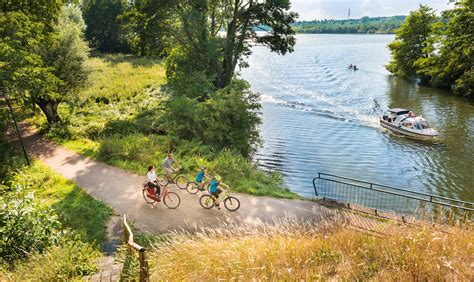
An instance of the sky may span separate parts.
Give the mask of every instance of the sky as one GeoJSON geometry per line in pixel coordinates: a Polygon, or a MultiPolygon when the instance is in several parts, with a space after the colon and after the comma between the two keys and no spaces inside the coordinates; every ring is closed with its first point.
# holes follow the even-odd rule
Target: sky
{"type": "Polygon", "coordinates": [[[298,20],[331,19],[347,19],[349,7],[351,11],[351,18],[355,19],[367,16],[371,17],[380,16],[406,15],[411,11],[417,9],[419,4],[425,4],[439,12],[449,8],[453,5],[448,5],[448,0],[291,0],[292,6],[292,11],[298,12],[300,16],[298,20]]]}

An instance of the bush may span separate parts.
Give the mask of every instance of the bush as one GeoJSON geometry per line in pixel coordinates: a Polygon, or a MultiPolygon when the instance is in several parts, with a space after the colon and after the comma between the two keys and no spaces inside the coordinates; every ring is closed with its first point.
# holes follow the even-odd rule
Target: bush
{"type": "Polygon", "coordinates": [[[166,130],[171,136],[186,140],[197,140],[208,146],[215,147],[219,149],[226,148],[237,151],[245,156],[249,156],[253,151],[254,147],[260,141],[259,137],[258,126],[261,122],[260,113],[259,95],[250,91],[248,83],[241,80],[234,80],[229,86],[213,93],[203,102],[193,99],[180,96],[175,97],[170,101],[168,111],[164,119],[166,130]]]}
{"type": "Polygon", "coordinates": [[[34,197],[28,185],[27,179],[23,182],[15,182],[8,186],[2,186],[0,193],[0,254],[2,259],[9,264],[20,258],[25,258],[30,252],[43,252],[45,248],[58,242],[61,234],[60,231],[61,225],[56,214],[49,208],[42,208],[34,201],[34,197]]]}

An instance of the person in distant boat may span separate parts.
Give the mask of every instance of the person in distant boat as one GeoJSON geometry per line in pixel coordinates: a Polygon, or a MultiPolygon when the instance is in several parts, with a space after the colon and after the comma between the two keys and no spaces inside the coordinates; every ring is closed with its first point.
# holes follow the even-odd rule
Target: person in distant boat
{"type": "Polygon", "coordinates": [[[356,65],[353,65],[353,69],[355,70],[359,70],[358,69],[356,65]]]}
{"type": "Polygon", "coordinates": [[[409,117],[415,117],[415,116],[412,111],[409,111],[408,116],[409,117]]]}
{"type": "Polygon", "coordinates": [[[348,68],[350,69],[354,67],[353,66],[352,63],[351,63],[348,68]]]}

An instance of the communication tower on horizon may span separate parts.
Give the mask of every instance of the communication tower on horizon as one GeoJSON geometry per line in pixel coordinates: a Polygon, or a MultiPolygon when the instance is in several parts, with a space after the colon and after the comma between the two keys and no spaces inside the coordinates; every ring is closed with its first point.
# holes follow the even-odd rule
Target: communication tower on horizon
{"type": "Polygon", "coordinates": [[[350,7],[348,10],[348,19],[350,19],[350,7]]]}

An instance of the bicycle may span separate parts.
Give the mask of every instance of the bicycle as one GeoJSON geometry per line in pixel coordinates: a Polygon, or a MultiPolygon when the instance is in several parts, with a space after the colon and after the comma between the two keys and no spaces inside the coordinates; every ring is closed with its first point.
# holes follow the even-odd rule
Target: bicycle
{"type": "Polygon", "coordinates": [[[145,182],[143,186],[142,194],[145,201],[150,204],[154,204],[156,202],[160,202],[158,201],[163,200],[163,202],[168,208],[172,209],[176,209],[180,204],[180,198],[178,194],[174,192],[168,191],[170,190],[166,186],[162,186],[162,190],[159,196],[158,197],[155,190],[153,187],[149,187],[147,182],[145,182]]]}
{"type": "Polygon", "coordinates": [[[173,170],[174,177],[173,175],[171,181],[169,181],[166,173],[161,173],[157,174],[157,179],[159,184],[163,186],[166,186],[171,183],[171,184],[175,184],[181,189],[186,189],[189,182],[188,178],[185,176],[181,174],[182,168],[177,169],[179,170],[173,170]]]}
{"type": "MultiPolygon", "coordinates": [[[[223,197],[223,200],[219,201],[224,203],[224,207],[228,210],[232,212],[237,211],[240,207],[240,202],[236,197],[232,196],[227,191],[220,197],[223,197]]],[[[201,206],[206,209],[210,209],[215,206],[217,198],[214,196],[210,194],[206,194],[201,196],[199,201],[201,206]]]]}
{"type": "Polygon", "coordinates": [[[203,186],[202,184],[202,187],[200,183],[192,182],[188,182],[186,189],[190,194],[195,194],[199,191],[204,191],[207,189],[204,187],[208,187],[209,186],[209,182],[205,181],[203,186]]]}

